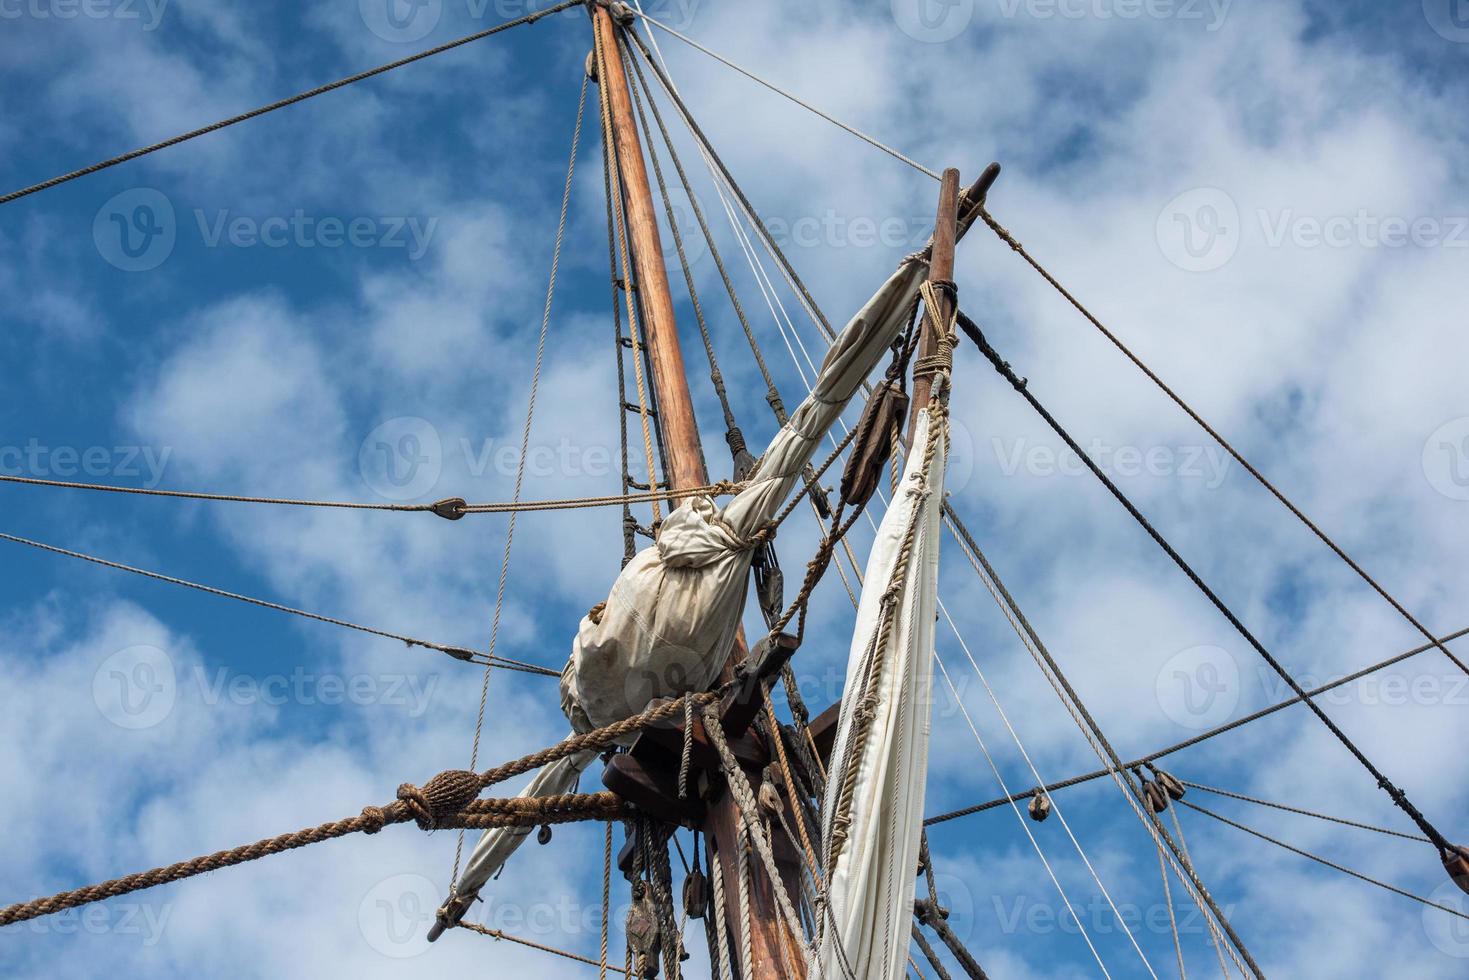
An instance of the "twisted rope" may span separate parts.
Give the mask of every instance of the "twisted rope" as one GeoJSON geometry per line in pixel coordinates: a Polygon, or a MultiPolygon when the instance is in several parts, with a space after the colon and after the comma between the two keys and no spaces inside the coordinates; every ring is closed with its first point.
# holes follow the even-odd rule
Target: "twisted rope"
{"type": "Polygon", "coordinates": [[[605,950],[601,961],[582,956],[573,952],[543,944],[471,922],[461,920],[455,924],[462,928],[493,939],[507,941],[588,965],[599,967],[604,978],[607,970],[627,975],[623,969],[616,967],[609,967],[605,960],[605,950]]]}

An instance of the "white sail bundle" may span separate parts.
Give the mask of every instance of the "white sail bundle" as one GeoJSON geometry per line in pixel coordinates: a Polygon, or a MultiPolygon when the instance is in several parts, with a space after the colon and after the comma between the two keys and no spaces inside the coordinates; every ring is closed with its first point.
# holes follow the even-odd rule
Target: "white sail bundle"
{"type": "Polygon", "coordinates": [[[928,754],[940,528],[948,432],[938,387],[948,379],[942,373],[935,378],[935,411],[920,411],[908,464],[870,552],[850,653],[844,696],[823,811],[828,912],[818,923],[820,937],[813,955],[812,976],[897,980],[905,976],[921,837],[928,754]]]}
{"type": "MultiPolygon", "coordinates": [[[[582,619],[561,683],[562,707],[575,732],[585,732],[642,712],[650,699],[709,689],[725,664],[744,610],[753,551],[750,539],[773,519],[788,498],[825,435],[901,331],[928,264],[922,256],[910,256],[840,333],[825,359],[812,392],[769,443],[747,485],[722,508],[711,497],[689,497],[663,521],[656,543],[637,554],[617,576],[606,601],[582,619]]],[[[455,892],[462,898],[474,896],[530,832],[526,829],[487,830],[475,850],[455,892]]],[[[545,767],[521,796],[548,796],[571,792],[595,755],[588,753],[545,767]]]]}

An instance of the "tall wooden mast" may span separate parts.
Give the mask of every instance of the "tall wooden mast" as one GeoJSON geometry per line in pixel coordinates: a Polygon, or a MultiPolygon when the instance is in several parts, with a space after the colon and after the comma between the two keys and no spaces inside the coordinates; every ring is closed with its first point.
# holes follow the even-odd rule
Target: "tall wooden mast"
{"type": "MultiPolygon", "coordinates": [[[[643,337],[649,352],[669,480],[676,489],[708,484],[708,479],[681,350],[652,195],[619,46],[618,27],[607,6],[592,6],[601,69],[598,83],[604,87],[610,104],[613,134],[626,204],[627,223],[642,312],[643,337]]],[[[768,877],[759,866],[752,868],[751,964],[739,964],[742,980],[803,980],[802,937],[794,936],[779,914],[768,877]]],[[[743,950],[742,921],[733,883],[738,880],[737,847],[738,810],[728,793],[709,810],[705,829],[713,860],[720,860],[727,887],[726,919],[730,924],[732,949],[743,950]]],[[[748,654],[742,631],[734,643],[725,671],[726,679],[748,654]]]]}

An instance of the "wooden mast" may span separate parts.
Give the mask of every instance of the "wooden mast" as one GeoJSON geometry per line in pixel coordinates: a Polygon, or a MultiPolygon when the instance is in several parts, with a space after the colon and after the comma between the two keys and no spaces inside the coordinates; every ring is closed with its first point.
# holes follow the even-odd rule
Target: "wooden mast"
{"type": "MultiPolygon", "coordinates": [[[[601,83],[609,98],[614,139],[626,203],[627,223],[643,319],[643,337],[649,351],[667,469],[674,489],[706,485],[708,479],[682,355],[650,185],[636,125],[629,87],[620,54],[616,22],[605,5],[591,7],[600,51],[601,83]]],[[[803,940],[782,921],[767,874],[757,864],[751,868],[751,964],[739,964],[742,980],[804,980],[803,940]],[[794,972],[786,969],[787,960],[796,968],[794,972]]],[[[738,809],[728,792],[710,808],[705,827],[712,860],[720,860],[726,887],[726,918],[731,928],[731,945],[737,959],[743,947],[742,922],[735,883],[738,879],[737,851],[738,809]]],[[[748,656],[742,630],[736,640],[725,668],[725,678],[732,676],[733,667],[748,656]]]]}
{"type": "MultiPolygon", "coordinates": [[[[943,172],[931,249],[929,281],[936,282],[953,282],[955,249],[958,231],[959,170],[949,167],[943,172]]],[[[932,388],[932,374],[915,374],[906,442],[912,447],[919,412],[930,404],[932,388]]],[[[944,330],[954,317],[954,295],[939,287],[935,290],[938,300],[935,318],[944,330]]],[[[938,343],[932,331],[921,325],[920,340],[916,355],[921,359],[937,352],[938,343]]]]}

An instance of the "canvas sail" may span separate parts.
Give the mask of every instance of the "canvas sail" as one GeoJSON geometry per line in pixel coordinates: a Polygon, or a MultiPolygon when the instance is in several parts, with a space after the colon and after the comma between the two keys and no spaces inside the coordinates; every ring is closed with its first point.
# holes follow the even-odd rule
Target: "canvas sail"
{"type": "MultiPolygon", "coordinates": [[[[776,515],[789,496],[824,437],[902,329],[918,286],[929,268],[923,256],[910,256],[840,333],[827,354],[812,391],[768,445],[746,487],[722,507],[708,497],[691,497],[664,519],[656,543],[637,554],[618,575],[603,606],[582,619],[561,684],[562,708],[575,731],[584,733],[643,711],[650,699],[709,689],[726,661],[745,607],[752,554],[748,539],[776,515]]],[[[486,831],[456,888],[461,899],[474,896],[525,838],[528,829],[486,831]]],[[[582,771],[595,756],[569,759],[543,770],[522,795],[544,796],[572,792],[582,771]]]]}
{"type": "MultiPolygon", "coordinates": [[[[853,975],[870,980],[902,980],[909,946],[921,836],[928,753],[940,527],[947,445],[941,408],[919,412],[911,451],[901,483],[881,524],[869,558],[850,651],[845,691],[823,811],[829,915],[822,918],[811,976],[835,977],[853,975]]],[[[945,376],[935,378],[935,399],[945,376]]]]}

